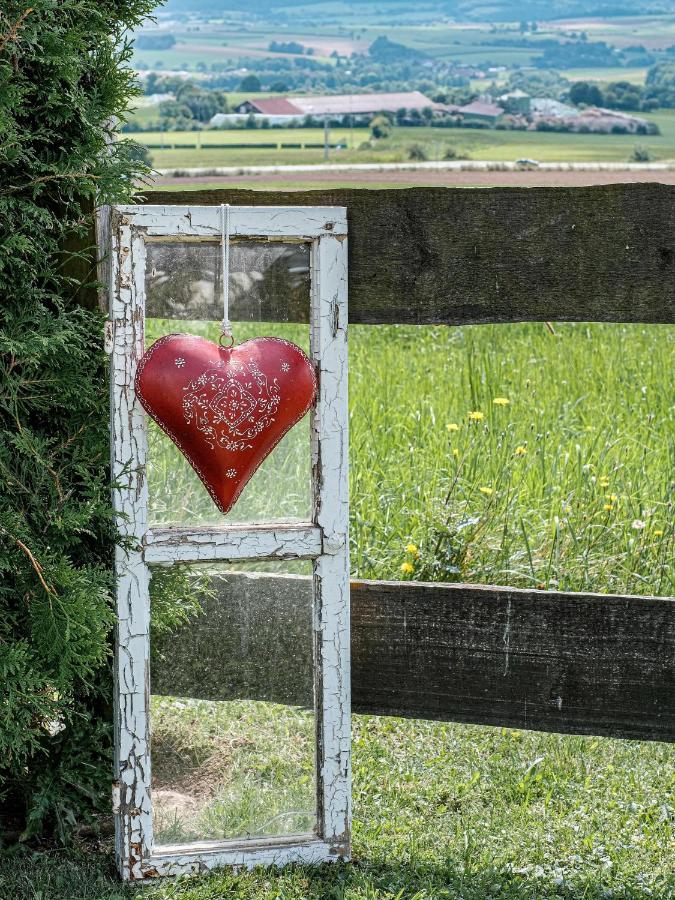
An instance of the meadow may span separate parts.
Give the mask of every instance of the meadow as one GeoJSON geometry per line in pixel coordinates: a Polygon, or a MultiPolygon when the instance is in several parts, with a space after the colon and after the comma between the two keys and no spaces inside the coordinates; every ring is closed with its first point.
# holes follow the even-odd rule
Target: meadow
{"type": "MultiPolygon", "coordinates": [[[[506,46],[492,41],[487,26],[452,26],[434,24],[393,26],[387,23],[349,28],[301,21],[293,28],[283,28],[283,41],[293,41],[313,50],[313,59],[333,64],[330,54],[334,49],[344,55],[367,52],[368,46],[379,36],[384,35],[436,58],[470,63],[498,65],[529,65],[541,54],[541,50],[528,49],[527,42],[516,30],[500,33],[499,38],[508,40],[506,46]]],[[[172,30],[176,42],[173,47],[161,50],[135,49],[133,62],[140,67],[188,70],[197,68],[197,64],[209,65],[240,61],[243,56],[251,60],[282,55],[268,50],[269,42],[279,34],[269,23],[251,22],[244,27],[233,27],[216,23],[194,27],[190,31],[172,30]]]]}
{"type": "MultiPolygon", "coordinates": [[[[466,327],[351,327],[350,341],[351,523],[353,573],[362,577],[461,580],[563,589],[668,594],[673,592],[672,440],[674,411],[668,381],[674,362],[675,329],[662,326],[554,324],[555,335],[539,324],[466,327]]],[[[138,898],[209,900],[216,897],[375,900],[483,900],[487,898],[667,898],[675,896],[672,867],[675,766],[673,748],[665,744],[542,734],[515,730],[356,716],[354,723],[354,863],[331,867],[214,875],[137,889],[116,883],[106,842],[52,857],[25,853],[0,864],[0,897],[127,900],[138,898]]],[[[179,752],[215,781],[248,772],[249,787],[271,770],[290,787],[289,803],[296,803],[287,761],[278,757],[288,735],[302,768],[303,728],[290,710],[270,716],[270,705],[241,702],[220,705],[153,698],[157,750],[179,752]],[[239,760],[226,754],[239,747],[239,760]]],[[[298,427],[269,459],[271,473],[252,480],[241,514],[301,516],[307,489],[306,431],[298,427]]],[[[155,519],[206,521],[214,514],[199,482],[173,461],[170,444],[153,432],[149,478],[155,519]]],[[[307,343],[307,326],[238,323],[237,340],[266,331],[307,343]]],[[[215,324],[152,320],[147,340],[178,327],[215,336],[215,324]]],[[[214,814],[241,815],[225,792],[204,815],[211,828],[214,814]]]]}
{"type": "Polygon", "coordinates": [[[647,67],[591,67],[562,70],[560,74],[571,82],[578,81],[587,81],[599,83],[604,83],[625,81],[637,85],[644,85],[647,72],[647,67]]]}
{"type": "MultiPolygon", "coordinates": [[[[407,161],[411,146],[422,146],[429,160],[442,160],[450,149],[460,158],[494,161],[514,161],[520,158],[532,158],[544,162],[628,162],[637,146],[646,148],[654,160],[675,161],[675,110],[650,114],[648,118],[658,124],[661,134],[653,136],[573,134],[461,128],[395,127],[388,138],[370,141],[370,131],[364,128],[331,128],[330,143],[343,145],[345,149],[330,151],[330,162],[334,164],[407,161]]],[[[154,168],[206,168],[210,167],[323,163],[323,129],[274,129],[209,130],[201,132],[147,132],[131,135],[137,142],[152,144],[150,154],[154,168]],[[283,148],[281,144],[313,144],[313,148],[283,148]],[[247,147],[258,143],[274,144],[273,149],[247,147]],[[208,144],[233,144],[246,146],[214,147],[208,144]]]]}
{"type": "MultiPolygon", "coordinates": [[[[667,595],[673,592],[672,454],[675,413],[667,383],[675,363],[675,329],[670,327],[562,323],[550,334],[543,323],[469,327],[351,326],[350,336],[351,543],[353,576],[386,579],[407,577],[570,590],[667,595]],[[438,539],[451,556],[437,559],[438,539]]],[[[233,522],[307,518],[309,465],[307,430],[301,425],[289,433],[251,481],[229,517],[233,522]]],[[[158,429],[152,429],[150,459],[151,521],[205,524],[222,520],[190,466],[158,429]]],[[[239,341],[256,334],[273,333],[307,347],[307,325],[239,323],[236,333],[239,341]]],[[[216,339],[217,324],[151,320],[148,341],[177,327],[216,339]]]]}

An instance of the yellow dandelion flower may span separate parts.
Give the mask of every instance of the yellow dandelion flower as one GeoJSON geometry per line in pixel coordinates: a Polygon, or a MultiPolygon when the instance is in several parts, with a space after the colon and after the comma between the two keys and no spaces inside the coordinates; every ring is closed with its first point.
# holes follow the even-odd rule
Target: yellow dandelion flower
{"type": "Polygon", "coordinates": [[[400,567],[401,572],[405,574],[411,574],[414,570],[414,566],[408,562],[403,562],[400,567]]]}
{"type": "Polygon", "coordinates": [[[501,406],[505,406],[510,404],[510,399],[503,397],[497,397],[493,399],[493,405],[501,406]]]}
{"type": "Polygon", "coordinates": [[[602,487],[608,487],[611,480],[607,477],[603,476],[598,481],[599,485],[602,487]]]}
{"type": "Polygon", "coordinates": [[[516,447],[515,451],[515,455],[518,456],[522,456],[526,455],[527,451],[527,448],[523,445],[521,445],[516,447]]]}
{"type": "Polygon", "coordinates": [[[606,500],[611,503],[615,503],[618,499],[618,495],[611,493],[613,494],[607,494],[606,496],[606,500]]]}
{"type": "Polygon", "coordinates": [[[603,508],[605,511],[609,511],[613,509],[613,505],[610,503],[605,503],[603,507],[603,508]]]}
{"type": "Polygon", "coordinates": [[[459,430],[459,424],[452,422],[446,425],[448,432],[455,432],[459,430]]]}
{"type": "Polygon", "coordinates": [[[489,496],[493,494],[493,488],[485,486],[480,486],[479,490],[483,495],[489,496]]]}
{"type": "Polygon", "coordinates": [[[406,552],[415,556],[415,557],[419,557],[419,551],[417,547],[417,546],[412,543],[409,543],[406,547],[406,552]]]}
{"type": "Polygon", "coordinates": [[[480,411],[471,411],[467,414],[470,421],[482,421],[485,417],[484,413],[480,411]]]}
{"type": "Polygon", "coordinates": [[[665,532],[661,529],[655,529],[652,534],[656,537],[662,537],[664,533],[665,532]]]}
{"type": "Polygon", "coordinates": [[[454,457],[458,458],[460,454],[460,452],[458,448],[453,448],[453,450],[452,452],[454,457]]]}

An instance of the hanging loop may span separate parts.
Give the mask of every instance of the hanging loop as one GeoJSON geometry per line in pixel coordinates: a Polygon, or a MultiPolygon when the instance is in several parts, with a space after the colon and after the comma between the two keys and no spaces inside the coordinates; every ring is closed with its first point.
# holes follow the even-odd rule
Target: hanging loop
{"type": "Polygon", "coordinates": [[[221,322],[221,332],[219,340],[220,345],[224,346],[223,339],[229,340],[229,347],[233,346],[234,342],[229,315],[229,296],[230,244],[230,204],[221,204],[220,208],[221,214],[221,280],[223,307],[223,318],[221,322]]]}
{"type": "Polygon", "coordinates": [[[221,333],[219,337],[219,344],[222,348],[226,349],[230,349],[234,345],[235,341],[234,337],[231,331],[221,330],[221,333]],[[227,344],[223,343],[228,340],[227,344]]]}

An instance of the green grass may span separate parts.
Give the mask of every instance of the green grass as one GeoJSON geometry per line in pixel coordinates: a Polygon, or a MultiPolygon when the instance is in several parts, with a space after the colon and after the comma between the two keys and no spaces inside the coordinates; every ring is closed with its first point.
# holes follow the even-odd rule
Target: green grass
{"type": "MultiPolygon", "coordinates": [[[[628,162],[637,144],[648,148],[655,160],[675,160],[675,111],[664,111],[648,115],[658,125],[662,133],[657,136],[573,134],[468,129],[410,128],[395,128],[389,138],[375,142],[365,150],[357,148],[370,137],[367,129],[331,128],[330,143],[344,143],[348,149],[331,152],[331,163],[398,162],[407,161],[409,148],[414,144],[423,145],[430,160],[442,159],[449,147],[464,158],[491,161],[513,161],[525,157],[547,162],[628,162]]],[[[243,129],[170,133],[149,132],[133,136],[141,142],[189,144],[189,148],[151,149],[153,164],[156,168],[204,167],[323,163],[323,149],[264,149],[214,148],[207,145],[218,143],[302,143],[323,144],[322,129],[243,129]]]]}
{"type": "MultiPolygon", "coordinates": [[[[662,327],[556,324],[553,336],[540,324],[465,327],[351,327],[350,342],[352,569],[360,577],[423,578],[434,560],[438,528],[450,536],[445,578],[553,588],[667,594],[673,591],[672,468],[673,405],[668,380],[673,369],[675,328],[662,327]],[[420,553],[405,552],[412,541],[420,553]]],[[[533,733],[504,729],[356,716],[354,722],[354,863],[347,865],[234,874],[225,872],[137,889],[117,884],[106,845],[55,854],[20,854],[0,861],[0,897],[21,900],[88,900],[259,898],[382,900],[604,898],[673,898],[675,754],[669,745],[533,733]]],[[[153,699],[157,769],[181,791],[187,764],[191,784],[205,785],[206,800],[194,821],[169,821],[167,826],[219,833],[225,822],[240,830],[306,798],[296,776],[306,774],[310,733],[296,712],[264,704],[175,703],[153,699]]],[[[177,468],[172,489],[182,508],[211,512],[202,487],[177,468]]],[[[305,479],[300,442],[285,457],[284,492],[305,479]]],[[[273,332],[306,341],[306,327],[274,325],[273,332]]],[[[262,492],[254,479],[250,488],[280,501],[283,492],[270,479],[262,492]]],[[[239,340],[261,327],[236,325],[239,340]]],[[[150,339],[169,326],[151,321],[150,339]]],[[[150,469],[150,491],[158,492],[157,475],[150,469]]],[[[155,455],[169,452],[159,442],[150,447],[155,455]]]]}
{"type": "Polygon", "coordinates": [[[248,701],[219,702],[156,696],[151,701],[153,748],[153,815],[156,843],[163,844],[188,841],[306,833],[312,832],[315,819],[315,782],[314,778],[315,728],[314,715],[309,711],[268,703],[248,701]]]}
{"type": "Polygon", "coordinates": [[[116,882],[107,848],[87,848],[60,855],[24,855],[0,862],[0,896],[20,900],[213,900],[227,896],[237,900],[438,900],[484,900],[509,898],[586,900],[668,898],[675,896],[673,872],[673,752],[667,745],[547,735],[507,730],[358,716],[354,720],[353,764],[354,784],[354,863],[313,868],[292,867],[284,871],[262,870],[234,875],[228,871],[141,888],[123,887],[116,882]]]}
{"type": "Polygon", "coordinates": [[[670,545],[671,493],[670,483],[673,413],[664,380],[674,367],[674,329],[575,324],[557,325],[555,337],[539,324],[461,328],[353,328],[351,345],[352,569],[362,577],[395,577],[403,560],[402,549],[410,540],[423,551],[414,573],[429,571],[439,528],[449,527],[458,580],[565,589],[669,594],[673,588],[670,545]],[[471,411],[484,414],[482,421],[469,421],[471,411]],[[647,521],[646,529],[635,530],[635,520],[647,521]]]}
{"type": "MultiPolygon", "coordinates": [[[[670,481],[674,411],[666,383],[675,361],[675,330],[669,327],[561,324],[551,336],[542,324],[458,327],[353,327],[350,332],[352,571],[357,577],[400,578],[407,543],[415,543],[422,552],[412,577],[428,576],[441,530],[453,548],[448,577],[453,580],[620,593],[667,594],[673,591],[672,487],[670,481]],[[481,421],[469,421],[469,412],[481,413],[481,421]]],[[[250,483],[229,517],[234,522],[287,516],[302,518],[308,505],[307,434],[301,426],[292,430],[250,483]]],[[[212,522],[220,518],[197,476],[169,441],[156,429],[152,431],[149,479],[153,521],[212,522]]],[[[237,325],[237,339],[271,332],[306,346],[306,325],[237,325]]],[[[148,341],[177,326],[216,338],[217,324],[152,322],[148,341]]]]}

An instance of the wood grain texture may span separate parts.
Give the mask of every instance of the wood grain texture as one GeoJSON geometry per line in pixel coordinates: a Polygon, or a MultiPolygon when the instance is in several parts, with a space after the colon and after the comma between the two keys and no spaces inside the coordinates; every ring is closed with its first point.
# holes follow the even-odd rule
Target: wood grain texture
{"type": "Polygon", "coordinates": [[[352,586],[354,660],[353,699],[355,710],[551,731],[675,741],[675,601],[671,599],[535,591],[464,585],[360,582],[352,586]]]}
{"type": "MultiPolygon", "coordinates": [[[[613,737],[675,741],[675,599],[534,591],[469,585],[354,581],[351,586],[352,711],[613,737]]],[[[204,614],[175,636],[158,644],[152,675],[153,692],[218,700],[245,697],[307,706],[310,642],[302,639],[297,612],[306,604],[311,581],[303,577],[235,574],[220,581],[217,598],[206,603],[204,614]],[[245,677],[232,671],[233,660],[251,657],[245,677]],[[270,650],[274,635],[284,635],[270,650]]]]}
{"type": "Polygon", "coordinates": [[[675,321],[675,185],[643,183],[564,188],[490,188],[486,189],[418,188],[399,190],[342,189],[292,192],[239,190],[157,191],[146,195],[151,204],[193,205],[222,203],[273,206],[298,205],[336,205],[348,208],[350,323],[453,324],[548,320],[665,323],[675,321]]]}

